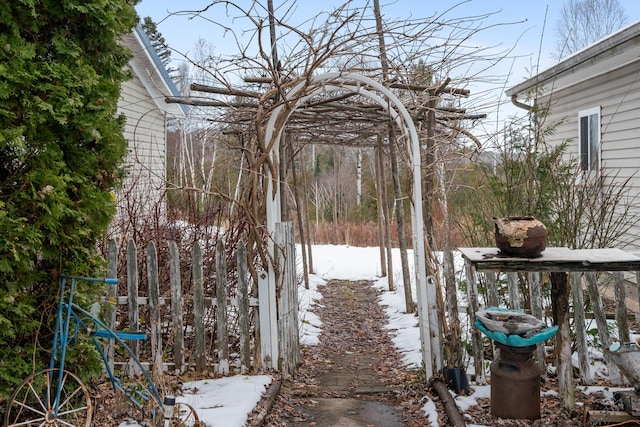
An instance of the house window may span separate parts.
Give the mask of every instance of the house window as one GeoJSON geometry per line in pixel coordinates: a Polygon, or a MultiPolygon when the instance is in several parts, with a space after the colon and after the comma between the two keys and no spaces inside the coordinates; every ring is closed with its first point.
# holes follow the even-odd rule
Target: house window
{"type": "Polygon", "coordinates": [[[600,107],[596,107],[578,112],[579,118],[579,136],[578,140],[580,164],[581,170],[586,172],[591,171],[599,171],[600,167],[600,107]]]}

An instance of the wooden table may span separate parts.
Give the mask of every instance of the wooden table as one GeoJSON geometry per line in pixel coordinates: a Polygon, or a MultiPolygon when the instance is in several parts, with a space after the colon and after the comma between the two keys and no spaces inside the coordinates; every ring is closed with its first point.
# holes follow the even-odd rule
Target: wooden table
{"type": "Polygon", "coordinates": [[[616,248],[594,249],[580,249],[576,250],[560,247],[549,247],[543,252],[541,257],[531,259],[525,258],[502,256],[496,247],[477,247],[475,248],[459,248],[464,258],[479,272],[549,272],[552,286],[552,300],[554,304],[554,321],[560,327],[556,336],[556,345],[559,350],[558,367],[558,380],[564,408],[572,413],[575,407],[575,397],[571,358],[571,345],[569,319],[569,287],[568,272],[608,271],[640,271],[640,257],[616,248]]]}

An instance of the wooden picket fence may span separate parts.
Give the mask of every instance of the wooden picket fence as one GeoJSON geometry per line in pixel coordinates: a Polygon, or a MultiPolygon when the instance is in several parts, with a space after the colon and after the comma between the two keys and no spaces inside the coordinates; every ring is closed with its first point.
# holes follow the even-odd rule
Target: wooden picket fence
{"type": "MultiPolygon", "coordinates": [[[[615,293],[615,310],[612,317],[615,321],[618,337],[612,337],[607,321],[609,317],[605,311],[598,282],[597,272],[593,271],[570,272],[568,276],[571,288],[572,310],[569,315],[573,320],[573,339],[575,343],[578,362],[578,370],[581,381],[585,384],[592,384],[594,380],[591,375],[586,322],[588,314],[595,320],[598,338],[603,348],[607,348],[616,339],[622,343],[630,341],[630,335],[625,292],[624,275],[621,271],[606,272],[601,279],[612,280],[615,293]],[[583,288],[582,283],[585,283],[592,313],[586,313],[584,309],[583,288]]],[[[489,272],[477,273],[467,260],[465,264],[465,275],[468,279],[467,293],[470,303],[467,309],[470,318],[475,320],[479,307],[480,295],[478,291],[478,280],[482,281],[485,294],[484,299],[488,307],[504,306],[504,301],[498,295],[498,274],[505,274],[507,283],[506,305],[509,309],[524,310],[522,305],[524,298],[519,289],[519,274],[514,272],[503,273],[489,272]]],[[[538,319],[544,319],[551,315],[549,307],[545,307],[541,290],[541,283],[543,272],[527,272],[526,277],[529,287],[529,305],[525,310],[538,319]]],[[[484,358],[484,350],[481,343],[482,339],[480,332],[476,330],[472,334],[472,349],[476,381],[483,384],[486,380],[486,364],[484,358]]],[[[610,382],[615,385],[624,385],[622,373],[605,352],[603,357],[606,363],[610,382]]],[[[543,373],[547,372],[544,346],[539,344],[536,348],[536,362],[543,373]]],[[[636,282],[640,284],[640,272],[636,272],[636,282]]]]}
{"type": "MultiPolygon", "coordinates": [[[[292,226],[285,225],[284,243],[276,257],[284,262],[280,283],[279,316],[274,305],[275,289],[266,284],[267,274],[260,272],[257,287],[249,282],[247,250],[241,241],[235,249],[236,270],[229,272],[227,268],[224,243],[218,240],[215,250],[215,283],[211,286],[204,272],[212,270],[202,261],[213,257],[203,253],[199,242],[194,243],[191,250],[189,266],[191,278],[187,279],[182,270],[178,245],[173,241],[168,241],[168,269],[159,269],[157,244],[151,240],[146,247],[145,289],[140,289],[141,275],[136,244],[132,239],[126,243],[126,278],[119,277],[120,286],[111,286],[109,300],[117,307],[107,311],[106,322],[113,329],[124,329],[148,333],[147,341],[128,343],[133,351],[155,378],[161,376],[163,372],[172,371],[179,373],[191,369],[197,373],[212,372],[227,374],[232,371],[243,373],[272,367],[269,362],[274,355],[267,349],[279,347],[278,364],[284,372],[291,372],[299,360],[299,348],[297,316],[297,282],[295,278],[295,256],[292,226]],[[122,282],[126,282],[126,295],[118,295],[124,288],[122,282]],[[251,289],[258,290],[258,295],[252,295],[251,289]],[[234,277],[234,283],[229,283],[228,277],[234,277]],[[267,325],[274,321],[276,326],[267,325]],[[184,284],[191,284],[186,290],[184,284]]],[[[112,342],[107,344],[106,353],[112,367],[133,369],[133,364],[118,353],[116,345],[112,342]]],[[[115,240],[108,243],[108,260],[111,277],[117,277],[119,251],[115,240]]]]}

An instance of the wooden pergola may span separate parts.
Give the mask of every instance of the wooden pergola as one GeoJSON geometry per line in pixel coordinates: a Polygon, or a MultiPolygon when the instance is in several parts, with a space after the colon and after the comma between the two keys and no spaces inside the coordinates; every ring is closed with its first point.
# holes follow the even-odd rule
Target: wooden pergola
{"type": "MultiPolygon", "coordinates": [[[[436,281],[426,275],[425,226],[429,227],[430,221],[425,222],[423,213],[421,149],[415,123],[420,120],[427,121],[427,146],[434,144],[436,116],[438,110],[438,123],[446,127],[455,127],[452,122],[481,119],[485,115],[468,115],[464,109],[438,106],[437,99],[444,94],[456,96],[468,96],[470,91],[448,87],[449,79],[435,86],[410,85],[397,83],[383,84],[369,77],[349,72],[331,72],[275,85],[270,78],[245,78],[245,82],[271,85],[269,93],[192,84],[191,89],[195,91],[234,97],[231,101],[199,97],[169,97],[166,102],[229,109],[233,112],[233,121],[247,127],[256,121],[257,112],[269,110],[265,126],[263,148],[268,156],[266,200],[266,228],[269,235],[268,252],[273,261],[275,253],[273,237],[276,225],[282,221],[281,190],[280,148],[285,128],[288,133],[296,134],[299,139],[317,143],[363,148],[380,146],[380,135],[386,133],[391,122],[400,130],[401,139],[405,140],[410,162],[412,184],[411,215],[417,302],[422,358],[428,378],[442,369],[442,360],[436,290],[436,281]],[[425,103],[408,109],[391,89],[416,91],[426,95],[425,103]]],[[[277,368],[278,354],[277,340],[272,340],[272,344],[263,349],[263,359],[272,360],[273,368],[277,368]]],[[[269,292],[275,297],[278,279],[275,266],[268,266],[269,292]]],[[[455,128],[478,144],[477,140],[468,132],[455,128]]]]}

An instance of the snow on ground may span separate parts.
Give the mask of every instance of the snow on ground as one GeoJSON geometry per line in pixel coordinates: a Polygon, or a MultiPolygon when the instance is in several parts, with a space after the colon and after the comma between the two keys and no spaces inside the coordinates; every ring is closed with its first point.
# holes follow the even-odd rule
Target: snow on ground
{"type": "MultiPolygon", "coordinates": [[[[402,282],[400,256],[398,248],[393,250],[393,276],[396,289],[389,293],[387,277],[381,278],[380,256],[379,247],[360,248],[343,245],[323,245],[313,247],[313,258],[314,274],[310,276],[309,290],[300,285],[299,292],[299,299],[301,342],[304,346],[317,344],[322,325],[321,321],[312,311],[314,305],[322,303],[318,287],[326,285],[327,281],[334,279],[351,280],[372,280],[377,288],[386,291],[381,294],[380,304],[384,306],[389,322],[386,327],[393,337],[393,341],[403,358],[403,362],[409,367],[421,367],[420,341],[417,315],[404,313],[405,297],[402,282]]],[[[219,379],[207,380],[185,383],[183,387],[184,395],[179,397],[178,401],[188,403],[195,408],[201,420],[209,427],[241,427],[246,422],[248,415],[260,400],[262,394],[271,382],[270,376],[255,376],[237,375],[219,379]]],[[[456,402],[462,412],[477,404],[477,399],[490,397],[490,387],[485,385],[472,385],[473,393],[469,396],[456,396],[456,402]]],[[[438,426],[436,407],[430,399],[426,399],[423,409],[434,427],[438,426]]],[[[604,392],[606,398],[612,398],[614,388],[589,387],[586,392],[604,392]]],[[[595,363],[592,367],[594,376],[607,375],[601,363],[595,363]]],[[[414,255],[409,254],[412,281],[414,278],[412,261],[414,255]]],[[[413,283],[412,294],[415,301],[415,283],[413,283]]],[[[462,264],[458,258],[456,265],[461,270],[462,264]]],[[[121,427],[134,425],[122,423],[121,427]]]]}

